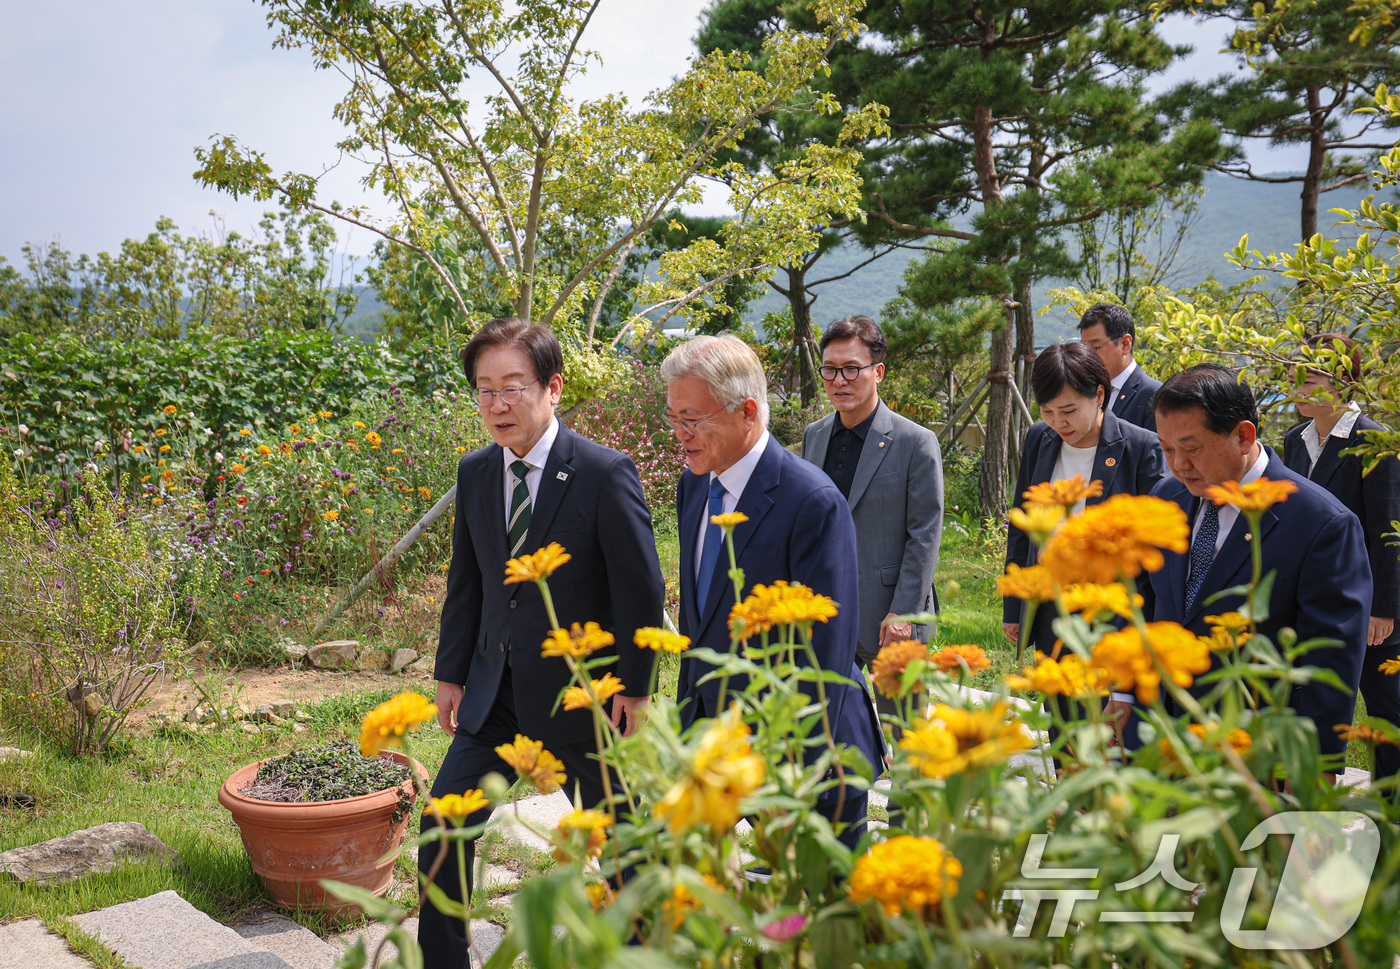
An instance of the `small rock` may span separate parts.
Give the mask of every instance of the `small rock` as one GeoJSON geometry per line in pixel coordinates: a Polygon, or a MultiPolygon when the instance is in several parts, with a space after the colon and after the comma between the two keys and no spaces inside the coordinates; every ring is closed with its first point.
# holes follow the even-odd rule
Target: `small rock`
{"type": "Polygon", "coordinates": [[[83,697],[83,709],[86,716],[91,717],[95,717],[101,712],[102,706],[102,702],[99,695],[94,692],[83,697]]]}
{"type": "Polygon", "coordinates": [[[315,668],[332,669],[344,669],[353,667],[360,652],[358,641],[341,640],[321,643],[311,647],[307,654],[310,662],[315,668]]]}
{"type": "Polygon", "coordinates": [[[268,704],[274,714],[283,718],[292,718],[296,713],[296,706],[294,701],[290,699],[280,699],[268,704]]]}
{"type": "Polygon", "coordinates": [[[0,854],[0,871],[19,881],[44,883],[68,881],[90,873],[110,871],[124,860],[154,858],[171,862],[178,861],[178,855],[138,822],[110,822],[41,843],[13,849],[0,854]]]}
{"type": "Polygon", "coordinates": [[[282,647],[287,658],[295,665],[307,661],[309,651],[307,647],[303,645],[294,643],[287,643],[282,647]]]}
{"type": "Polygon", "coordinates": [[[189,652],[192,657],[201,657],[209,655],[212,651],[212,643],[208,640],[202,640],[194,645],[189,652]]]}
{"type": "Polygon", "coordinates": [[[34,756],[31,751],[13,747],[0,747],[0,761],[4,761],[10,759],[15,759],[34,756]]]}
{"type": "Polygon", "coordinates": [[[362,671],[380,671],[389,669],[390,661],[388,655],[378,649],[369,648],[362,651],[355,662],[355,669],[362,671]]]}
{"type": "Polygon", "coordinates": [[[294,719],[299,723],[308,723],[312,720],[312,716],[307,712],[299,710],[295,712],[294,719]]]}
{"type": "Polygon", "coordinates": [[[421,656],[406,668],[409,673],[432,675],[435,667],[435,658],[430,656],[421,656]]]}
{"type": "Polygon", "coordinates": [[[239,728],[242,732],[252,734],[261,734],[261,728],[256,724],[250,721],[244,721],[239,724],[239,728]]]}
{"type": "Polygon", "coordinates": [[[281,718],[277,718],[269,705],[263,705],[256,708],[248,717],[249,720],[258,723],[272,723],[281,718]]]}
{"type": "Polygon", "coordinates": [[[394,673],[401,672],[419,658],[419,652],[410,648],[399,648],[394,652],[390,667],[394,673]]]}
{"type": "Polygon", "coordinates": [[[292,727],[292,733],[303,733],[307,732],[307,727],[300,723],[294,723],[292,727]]]}

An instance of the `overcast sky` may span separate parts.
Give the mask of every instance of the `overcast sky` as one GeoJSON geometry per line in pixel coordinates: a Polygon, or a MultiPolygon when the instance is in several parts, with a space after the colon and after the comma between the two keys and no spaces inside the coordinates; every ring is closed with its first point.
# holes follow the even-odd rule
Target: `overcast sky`
{"type": "MultiPolygon", "coordinates": [[[[336,160],[334,145],[343,132],[330,113],[344,86],[339,74],[313,70],[306,51],[273,50],[263,8],[252,0],[47,0],[16,2],[7,5],[0,49],[0,254],[18,261],[23,242],[56,239],[76,253],[116,249],[124,238],[144,236],[162,214],[172,217],[185,233],[213,231],[210,210],[219,212],[228,228],[247,233],[267,205],[239,201],[195,184],[193,149],[217,133],[231,134],[264,153],[274,170],[318,172],[336,160]]],[[[604,61],[586,78],[585,96],[620,90],[636,99],[683,73],[704,0],[607,0],[585,36],[604,61]]],[[[1232,64],[1216,52],[1223,39],[1186,23],[1169,25],[1171,40],[1200,48],[1190,62],[1176,67],[1166,80],[1215,75],[1232,64]]],[[[325,175],[323,196],[349,202],[363,199],[349,164],[325,175]]],[[[352,253],[367,253],[373,241],[363,230],[348,237],[341,231],[342,246],[352,253]]],[[[1301,168],[1298,158],[1270,152],[1265,169],[1301,168]]]]}

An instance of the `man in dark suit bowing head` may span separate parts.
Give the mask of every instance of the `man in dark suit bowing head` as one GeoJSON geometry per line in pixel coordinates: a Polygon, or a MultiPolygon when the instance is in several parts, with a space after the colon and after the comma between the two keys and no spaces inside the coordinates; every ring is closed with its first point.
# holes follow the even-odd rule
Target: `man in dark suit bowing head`
{"type": "MultiPolygon", "coordinates": [[[[1324,489],[1289,469],[1275,452],[1257,440],[1259,414],[1251,388],[1231,368],[1201,363],[1167,380],[1154,398],[1158,435],[1171,477],[1162,480],[1151,493],[1179,504],[1187,514],[1193,539],[1186,555],[1166,551],[1164,567],[1151,575],[1156,619],[1176,622],[1201,635],[1210,635],[1206,616],[1239,609],[1244,598],[1236,593],[1208,602],[1216,592],[1249,584],[1253,571],[1250,524],[1237,507],[1204,497],[1208,488],[1232,482],[1248,484],[1261,478],[1295,483],[1297,491],[1261,515],[1262,574],[1275,573],[1267,620],[1259,625],[1260,632],[1277,643],[1281,628],[1295,629],[1299,642],[1322,638],[1339,644],[1310,651],[1297,662],[1336,672],[1345,690],[1316,680],[1294,687],[1290,703],[1296,713],[1313,721],[1323,756],[1343,754],[1345,746],[1334,727],[1352,724],[1362,660],[1365,654],[1372,585],[1365,542],[1358,518],[1324,489]]],[[[1200,695],[1211,688],[1197,685],[1192,691],[1200,695]]]]}
{"type": "MultiPolygon", "coordinates": [[[[554,413],[563,387],[561,348],[551,329],[508,317],[485,323],[463,350],[463,364],[485,426],[494,443],[465,456],[459,464],[453,544],[435,671],[440,725],[454,737],[431,791],[434,798],[479,787],[485,773],[515,774],[495,748],[513,742],[517,733],[539,742],[564,764],[567,792],[591,807],[605,797],[589,710],[554,713],[557,697],[570,680],[564,660],[542,656],[541,645],[552,628],[540,590],[532,583],[504,585],[506,562],[557,541],[572,557],[548,581],[560,625],[595,622],[615,636],[618,662],[610,668],[626,689],[612,700],[611,721],[630,734],[645,702],[651,674],[650,654],[631,645],[636,628],[660,625],[665,595],[650,518],[635,465],[628,457],[563,428],[554,413]]],[[[465,925],[425,904],[420,917],[419,938],[427,965],[463,969],[469,964],[465,925]]],[[[449,847],[434,880],[450,898],[462,901],[455,846],[449,847]]],[[[439,852],[439,842],[420,848],[419,870],[430,872],[439,852]]],[[[474,844],[467,843],[465,876],[470,893],[474,844]]],[[[486,810],[465,819],[468,827],[485,821],[486,810]]],[[[436,823],[431,813],[423,814],[424,829],[436,823]]]]}
{"type": "Polygon", "coordinates": [[[1111,385],[1107,406],[1117,418],[1151,431],[1156,430],[1152,399],[1161,383],[1145,373],[1134,357],[1137,337],[1134,319],[1125,307],[1109,303],[1096,303],[1082,315],[1078,326],[1081,341],[1090,346],[1100,357],[1109,373],[1111,385]]]}
{"type": "MultiPolygon", "coordinates": [[[[712,515],[738,511],[748,518],[733,531],[737,565],[745,572],[745,595],[756,585],[784,580],[802,584],[836,601],[840,612],[827,622],[813,625],[813,650],[819,667],[862,682],[856,659],[859,590],[855,528],[847,501],[821,469],[791,454],[769,434],[766,375],[755,353],[736,336],[700,336],[678,346],[661,364],[667,387],[667,417],[688,459],[678,487],[678,521],[680,534],[681,630],[697,646],[727,653],[731,645],[728,617],[734,600],[722,530],[709,521],[712,515]]],[[[837,743],[856,747],[879,770],[882,749],[880,731],[868,692],[855,685],[827,684],[827,711],[837,743]]],[[[678,695],[685,723],[722,714],[719,681],[699,682],[714,667],[691,656],[684,657],[679,674],[678,695]]],[[[864,831],[867,794],[848,786],[825,791],[819,803],[839,829],[838,836],[852,847],[864,831]]],[[[732,678],[727,684],[731,696],[746,685],[732,678]]]]}

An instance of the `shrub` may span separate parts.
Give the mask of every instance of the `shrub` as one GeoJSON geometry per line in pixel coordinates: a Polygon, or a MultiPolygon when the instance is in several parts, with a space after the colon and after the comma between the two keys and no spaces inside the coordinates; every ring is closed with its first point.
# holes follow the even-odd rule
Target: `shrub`
{"type": "Polygon", "coordinates": [[[165,676],[177,670],[184,652],[185,634],[199,590],[198,583],[179,589],[179,560],[167,536],[144,513],[128,514],[122,498],[96,487],[72,503],[61,516],[45,516],[46,495],[17,482],[8,464],[0,461],[0,657],[0,691],[7,714],[67,744],[77,754],[101,751],[121,729],[131,711],[144,704],[165,676]]]}

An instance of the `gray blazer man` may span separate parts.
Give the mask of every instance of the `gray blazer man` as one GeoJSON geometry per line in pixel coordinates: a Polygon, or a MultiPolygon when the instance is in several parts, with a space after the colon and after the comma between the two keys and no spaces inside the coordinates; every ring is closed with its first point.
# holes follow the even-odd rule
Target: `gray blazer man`
{"type": "MultiPolygon", "coordinates": [[[[848,501],[856,525],[859,580],[858,658],[867,668],[883,645],[902,639],[927,639],[929,627],[884,621],[894,616],[936,610],[937,600],[933,585],[940,544],[943,513],[943,485],[940,444],[934,432],[892,412],[880,399],[878,389],[885,373],[886,338],[869,316],[853,315],[829,324],[821,341],[823,387],[835,411],[805,428],[802,457],[825,470],[848,501]]],[[[876,701],[881,713],[894,714],[894,702],[880,695],[876,701]]]]}

